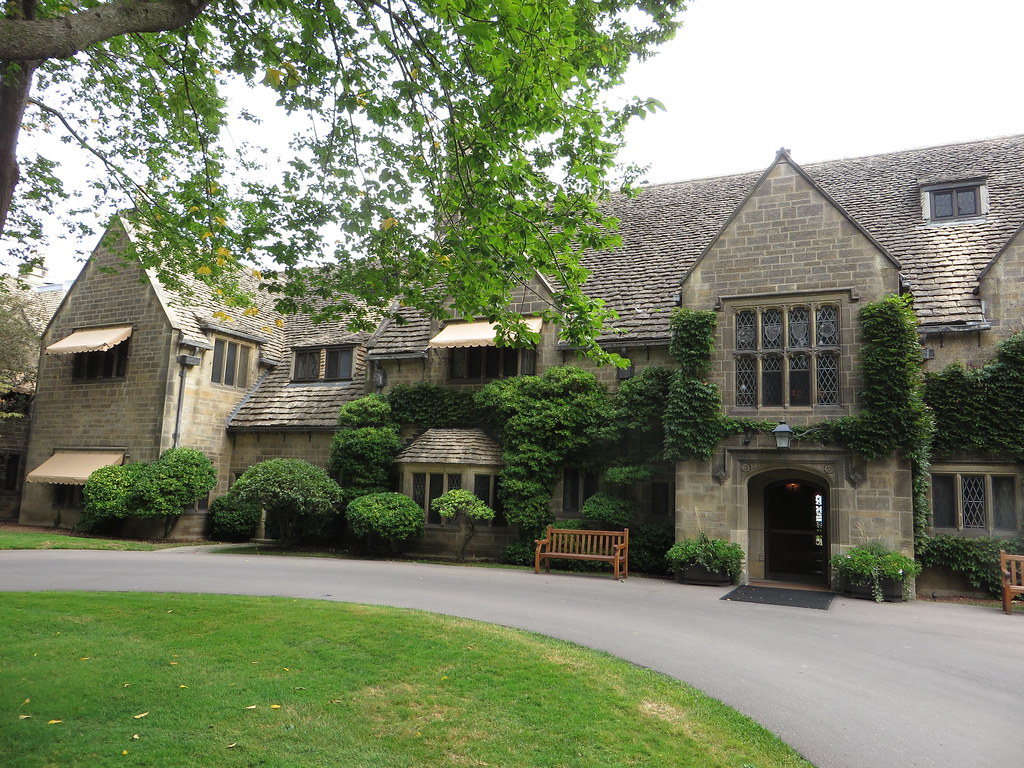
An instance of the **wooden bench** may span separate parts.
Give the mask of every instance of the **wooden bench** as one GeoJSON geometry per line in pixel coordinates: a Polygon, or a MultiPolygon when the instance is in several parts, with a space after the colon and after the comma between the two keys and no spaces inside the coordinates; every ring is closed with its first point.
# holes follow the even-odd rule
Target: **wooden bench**
{"type": "Polygon", "coordinates": [[[539,574],[542,561],[546,561],[546,572],[550,572],[550,560],[555,559],[574,559],[610,562],[613,566],[614,578],[628,578],[628,528],[621,531],[608,531],[557,529],[549,525],[544,539],[536,540],[535,561],[535,572],[539,574]]]}
{"type": "Polygon", "coordinates": [[[1003,581],[1002,588],[1002,601],[1004,612],[1012,615],[1012,609],[1011,605],[1014,595],[1024,595],[1024,555],[1016,555],[1000,550],[1000,569],[1003,581]]]}

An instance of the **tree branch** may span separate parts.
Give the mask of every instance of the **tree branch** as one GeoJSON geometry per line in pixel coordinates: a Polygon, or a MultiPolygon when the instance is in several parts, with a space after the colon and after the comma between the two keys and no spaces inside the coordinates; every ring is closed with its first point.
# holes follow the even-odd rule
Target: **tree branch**
{"type": "Polygon", "coordinates": [[[114,0],[63,17],[40,19],[0,19],[0,61],[26,61],[69,57],[89,46],[113,37],[131,33],[170,31],[179,28],[195,20],[212,0],[114,0]]]}

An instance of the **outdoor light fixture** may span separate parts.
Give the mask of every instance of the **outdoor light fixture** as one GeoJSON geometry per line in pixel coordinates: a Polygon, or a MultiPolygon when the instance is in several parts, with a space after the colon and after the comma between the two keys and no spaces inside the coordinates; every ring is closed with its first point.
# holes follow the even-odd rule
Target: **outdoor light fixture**
{"type": "Polygon", "coordinates": [[[791,439],[794,431],[783,421],[774,429],[772,434],[774,435],[776,442],[777,448],[782,449],[786,449],[790,448],[791,439]]]}

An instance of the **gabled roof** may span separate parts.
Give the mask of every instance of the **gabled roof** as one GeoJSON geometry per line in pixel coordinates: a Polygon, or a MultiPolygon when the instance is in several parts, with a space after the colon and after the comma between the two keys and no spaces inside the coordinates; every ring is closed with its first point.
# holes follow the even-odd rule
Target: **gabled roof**
{"type": "Polygon", "coordinates": [[[497,466],[502,464],[502,449],[499,443],[482,429],[476,428],[433,428],[427,430],[399,453],[395,460],[399,463],[446,464],[497,466]]]}

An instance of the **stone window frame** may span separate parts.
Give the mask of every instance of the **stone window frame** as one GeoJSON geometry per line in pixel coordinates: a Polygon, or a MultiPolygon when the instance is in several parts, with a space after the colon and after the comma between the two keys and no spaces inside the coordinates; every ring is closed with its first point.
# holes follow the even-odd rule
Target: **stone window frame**
{"type": "Polygon", "coordinates": [[[22,486],[21,479],[24,455],[18,451],[0,450],[0,461],[3,465],[3,472],[0,476],[0,492],[16,493],[20,491],[22,486]]]}
{"type": "Polygon", "coordinates": [[[212,384],[240,389],[248,389],[251,376],[252,363],[255,358],[256,349],[254,345],[241,341],[222,336],[215,336],[214,341],[214,346],[211,364],[211,375],[210,380],[212,384]]]}
{"type": "Polygon", "coordinates": [[[353,381],[356,358],[355,345],[324,345],[322,346],[293,348],[291,381],[297,383],[307,383],[319,381],[338,382],[353,381]],[[316,376],[300,375],[300,357],[304,356],[308,359],[315,355],[316,376]],[[332,371],[332,355],[338,355],[338,370],[332,371]]]}
{"type": "Polygon", "coordinates": [[[754,410],[777,408],[832,409],[842,407],[841,379],[843,368],[843,338],[851,332],[843,328],[844,304],[840,296],[821,296],[729,301],[730,324],[726,343],[732,351],[732,383],[731,397],[733,407],[754,410]],[[821,312],[828,309],[833,310],[835,326],[834,339],[823,337],[821,312]],[[806,396],[795,402],[793,384],[794,376],[806,371],[806,396]],[[806,310],[806,342],[798,337],[794,327],[794,312],[806,310]],[[753,315],[753,325],[742,323],[752,333],[749,341],[740,339],[742,315],[753,315]],[[766,402],[765,391],[769,382],[778,389],[779,402],[766,402]],[[778,326],[770,317],[771,327],[766,325],[765,316],[770,313],[779,313],[778,326]],[[827,389],[822,385],[826,376],[833,380],[832,386],[827,389]],[[768,343],[772,335],[778,338],[777,344],[768,343]]]}
{"type": "Polygon", "coordinates": [[[562,513],[570,512],[577,513],[581,512],[586,501],[599,490],[599,477],[597,473],[573,468],[564,468],[562,475],[562,513]]]}
{"type": "Polygon", "coordinates": [[[958,223],[966,221],[977,221],[986,217],[989,210],[989,199],[986,181],[983,177],[943,183],[921,185],[921,203],[923,218],[927,221],[938,224],[958,223]],[[975,204],[973,212],[960,212],[958,193],[973,192],[975,204]],[[951,213],[937,213],[938,206],[936,202],[938,196],[950,196],[951,213]]]}
{"type": "Polygon", "coordinates": [[[1021,481],[1020,474],[1011,470],[965,465],[932,466],[930,474],[929,505],[933,530],[938,533],[954,533],[965,536],[982,536],[1016,534],[1020,532],[1022,508],[1021,481]],[[997,485],[1010,492],[1010,510],[998,519],[995,504],[998,492],[997,485]],[[946,510],[941,524],[936,524],[936,503],[947,503],[952,506],[946,510]],[[947,493],[949,497],[948,503],[941,500],[941,495],[947,493]],[[1008,517],[1012,525],[999,524],[1006,521],[1008,517]],[[941,490],[944,485],[948,491],[941,490]],[[979,514],[984,518],[979,521],[979,514]]]}

